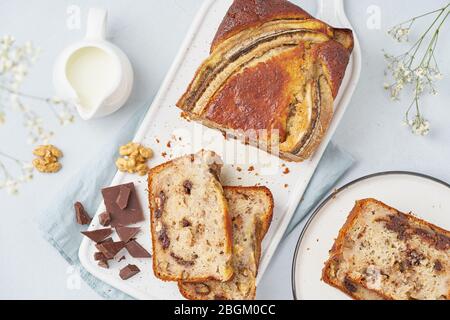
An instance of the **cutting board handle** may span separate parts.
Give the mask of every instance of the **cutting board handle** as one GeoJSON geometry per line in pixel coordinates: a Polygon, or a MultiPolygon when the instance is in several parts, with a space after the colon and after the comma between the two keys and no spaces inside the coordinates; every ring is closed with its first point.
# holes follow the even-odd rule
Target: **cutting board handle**
{"type": "Polygon", "coordinates": [[[341,24],[348,22],[348,20],[345,14],[344,5],[344,0],[318,0],[318,11],[317,16],[333,26],[345,26],[341,24]]]}

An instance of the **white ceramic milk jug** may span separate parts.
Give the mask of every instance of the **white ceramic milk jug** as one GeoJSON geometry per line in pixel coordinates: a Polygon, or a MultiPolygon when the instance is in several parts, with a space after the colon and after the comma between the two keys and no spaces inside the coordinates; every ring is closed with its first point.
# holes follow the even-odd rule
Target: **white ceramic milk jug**
{"type": "Polygon", "coordinates": [[[106,10],[97,8],[91,8],[88,14],[86,35],[84,39],[65,48],[56,61],[53,77],[54,85],[59,96],[74,103],[81,117],[86,120],[111,114],[123,106],[130,95],[133,83],[133,71],[129,60],[122,50],[105,39],[106,22],[107,14],[106,10]]]}

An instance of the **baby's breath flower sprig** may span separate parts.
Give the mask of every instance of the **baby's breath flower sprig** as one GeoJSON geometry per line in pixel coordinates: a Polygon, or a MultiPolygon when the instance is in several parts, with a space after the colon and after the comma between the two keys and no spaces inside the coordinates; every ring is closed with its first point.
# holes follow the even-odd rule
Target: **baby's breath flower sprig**
{"type": "Polygon", "coordinates": [[[32,164],[22,160],[16,158],[4,152],[0,151],[0,190],[5,188],[7,192],[14,195],[18,193],[19,187],[20,185],[30,181],[33,179],[33,174],[34,168],[32,164]],[[15,172],[19,171],[15,176],[8,168],[13,166],[17,167],[16,168],[15,172]],[[7,167],[7,161],[10,164],[7,167]]]}
{"type": "MultiPolygon", "coordinates": [[[[35,107],[36,103],[44,104],[49,107],[62,126],[63,125],[74,122],[75,119],[72,105],[67,102],[56,97],[48,98],[38,96],[26,93],[21,90],[21,87],[29,73],[29,69],[34,65],[40,53],[40,49],[33,46],[32,42],[27,42],[22,45],[17,44],[13,36],[6,35],[0,38],[0,126],[6,122],[7,109],[21,114],[24,126],[28,132],[28,138],[27,142],[31,144],[37,143],[48,144],[53,135],[52,131],[45,128],[42,119],[40,115],[35,107]]],[[[0,150],[0,189],[6,189],[9,193],[14,194],[18,192],[19,185],[29,181],[33,178],[33,168],[32,164],[18,159],[0,150]]]]}
{"type": "MultiPolygon", "coordinates": [[[[0,124],[6,121],[4,109],[7,105],[11,106],[13,110],[17,110],[23,112],[26,124],[39,122],[40,119],[36,113],[31,111],[22,100],[27,99],[42,102],[46,104],[50,107],[55,116],[62,125],[72,123],[75,119],[72,106],[67,102],[56,97],[49,98],[41,97],[22,92],[20,87],[28,74],[28,70],[33,66],[40,53],[40,49],[33,46],[31,42],[27,42],[23,45],[16,45],[14,37],[7,35],[0,39],[0,94],[3,94],[3,100],[8,102],[0,103],[0,124]]],[[[30,133],[30,141],[38,142],[40,140],[44,143],[49,137],[45,130],[41,127],[30,133]],[[42,134],[37,133],[42,131],[42,134]]]]}
{"type": "Polygon", "coordinates": [[[384,84],[384,88],[390,92],[390,95],[393,100],[400,100],[401,93],[407,86],[413,90],[413,99],[406,111],[404,123],[408,126],[414,134],[421,135],[428,135],[430,128],[429,122],[422,116],[420,108],[420,99],[423,94],[427,92],[436,96],[437,92],[435,82],[443,77],[439,69],[435,54],[436,45],[437,45],[441,30],[446,22],[450,12],[450,2],[447,5],[441,8],[415,17],[399,24],[389,30],[387,33],[399,42],[408,42],[410,31],[414,24],[418,19],[430,16],[434,16],[434,20],[420,36],[414,44],[404,53],[397,56],[384,52],[384,56],[388,64],[384,75],[393,79],[384,84]],[[414,109],[415,115],[411,118],[410,113],[414,109]]]}

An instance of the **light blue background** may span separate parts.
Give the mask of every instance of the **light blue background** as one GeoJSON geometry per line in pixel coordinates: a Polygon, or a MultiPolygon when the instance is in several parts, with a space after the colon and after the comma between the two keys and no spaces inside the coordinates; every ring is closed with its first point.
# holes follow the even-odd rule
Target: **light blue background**
{"type": "MultiPolygon", "coordinates": [[[[67,284],[72,270],[51,246],[41,238],[34,219],[55,195],[65,191],[58,189],[98,148],[106,143],[111,132],[120,128],[132,114],[133,107],[151,101],[158,89],[200,5],[201,0],[148,0],[80,1],[42,0],[36,1],[14,0],[0,0],[0,34],[13,34],[20,43],[30,40],[43,49],[40,59],[23,87],[24,91],[38,95],[49,96],[53,95],[51,74],[53,62],[60,50],[68,44],[82,37],[87,10],[91,6],[103,6],[109,9],[108,36],[129,55],[135,69],[135,86],[129,103],[117,113],[104,119],[87,122],[78,119],[74,125],[61,128],[44,105],[35,105],[44,116],[46,126],[54,129],[56,135],[52,142],[63,149],[65,155],[63,161],[64,169],[56,175],[40,175],[32,182],[21,188],[19,196],[10,196],[0,190],[0,298],[41,298],[98,299],[98,295],[82,282],[79,288],[72,289],[67,284]],[[66,26],[66,9],[70,4],[81,7],[81,30],[68,30],[66,26]]],[[[405,98],[401,104],[391,102],[382,87],[384,62],[381,50],[400,53],[401,47],[385,35],[385,30],[396,23],[443,5],[445,0],[422,1],[346,0],[346,10],[361,42],[363,61],[360,83],[333,140],[352,154],[358,163],[347,173],[340,185],[363,175],[383,170],[408,170],[422,172],[450,183],[450,84],[448,77],[439,83],[440,95],[423,99],[424,114],[430,120],[432,133],[426,138],[413,136],[401,124],[404,109],[409,100],[405,98]],[[368,16],[367,10],[372,4],[381,8],[381,30],[369,29],[366,24],[368,16]]],[[[300,231],[298,227],[280,246],[258,289],[260,298],[275,299],[292,299],[290,275],[293,252],[300,231]]],[[[30,146],[25,144],[26,136],[20,118],[9,112],[6,126],[0,127],[0,148],[25,159],[30,158],[30,146]]],[[[450,75],[448,56],[450,47],[448,27],[444,32],[438,47],[440,65],[444,75],[450,75]]],[[[312,13],[315,13],[315,1],[294,1],[312,13]]]]}

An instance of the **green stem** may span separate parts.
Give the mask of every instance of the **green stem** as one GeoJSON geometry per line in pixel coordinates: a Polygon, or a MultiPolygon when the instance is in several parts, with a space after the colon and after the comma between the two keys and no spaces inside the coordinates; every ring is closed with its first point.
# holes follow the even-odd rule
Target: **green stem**
{"type": "Polygon", "coordinates": [[[8,92],[8,93],[13,94],[26,98],[42,101],[49,103],[50,101],[50,99],[49,98],[45,98],[29,94],[20,92],[16,92],[16,91],[9,88],[3,85],[0,85],[0,89],[1,89],[8,92]]]}
{"type": "Polygon", "coordinates": [[[0,156],[4,157],[5,158],[9,159],[18,163],[23,163],[26,161],[20,160],[18,159],[1,151],[0,152],[0,156]]]}
{"type": "Polygon", "coordinates": [[[1,168],[5,179],[7,179],[11,178],[11,176],[8,172],[4,164],[0,161],[0,170],[1,168]]]}
{"type": "MultiPolygon", "coordinates": [[[[413,55],[412,53],[409,65],[410,68],[411,66],[420,47],[420,46],[428,33],[433,27],[445,11],[444,11],[448,6],[448,4],[445,8],[441,9],[441,11],[437,17],[436,17],[432,23],[426,30],[419,38],[416,42],[407,52],[408,54],[414,49],[415,49],[413,55]]],[[[443,22],[447,18],[448,14],[447,12],[447,14],[443,20],[440,25],[441,26],[443,22]]]]}
{"type": "Polygon", "coordinates": [[[397,24],[397,26],[400,26],[409,22],[411,22],[411,23],[418,19],[429,15],[440,11],[445,11],[450,5],[450,3],[447,4],[447,5],[439,9],[423,14],[422,14],[411,19],[405,21],[401,23],[397,24]]]}

